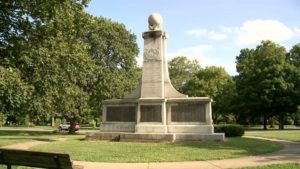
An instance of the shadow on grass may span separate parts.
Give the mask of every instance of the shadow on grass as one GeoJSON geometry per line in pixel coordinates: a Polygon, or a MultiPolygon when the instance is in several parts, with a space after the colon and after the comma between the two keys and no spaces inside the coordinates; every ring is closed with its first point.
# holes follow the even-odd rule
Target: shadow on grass
{"type": "Polygon", "coordinates": [[[233,150],[231,151],[238,150],[243,150],[235,153],[237,153],[242,156],[264,154],[273,152],[278,151],[284,148],[284,146],[280,143],[270,141],[266,140],[261,140],[250,138],[246,138],[236,137],[234,138],[230,138],[226,140],[223,142],[190,142],[174,143],[178,146],[187,147],[191,147],[197,149],[197,148],[201,149],[205,149],[209,151],[220,150],[233,150]]]}
{"type": "Polygon", "coordinates": [[[31,130],[0,130],[0,136],[48,136],[46,135],[53,136],[58,135],[58,136],[62,135],[74,136],[79,135],[83,135],[85,134],[79,133],[70,134],[67,132],[56,132],[56,130],[51,131],[47,131],[31,130]]]}
{"type": "Polygon", "coordinates": [[[34,136],[49,135],[54,135],[57,134],[52,132],[54,131],[42,131],[26,130],[0,130],[0,136],[34,136]]]}

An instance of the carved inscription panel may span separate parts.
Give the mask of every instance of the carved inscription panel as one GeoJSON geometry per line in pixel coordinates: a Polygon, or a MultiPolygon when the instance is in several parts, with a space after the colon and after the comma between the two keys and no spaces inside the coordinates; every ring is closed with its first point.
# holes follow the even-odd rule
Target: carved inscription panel
{"type": "Polygon", "coordinates": [[[143,122],[162,122],[162,117],[161,112],[162,106],[160,105],[141,105],[140,108],[141,113],[141,117],[140,121],[143,122]]]}
{"type": "Polygon", "coordinates": [[[171,121],[174,122],[205,122],[205,104],[193,103],[179,103],[175,105],[171,105],[171,121]]]}
{"type": "Polygon", "coordinates": [[[134,106],[110,106],[112,107],[107,107],[106,114],[106,121],[115,122],[135,122],[136,120],[136,107],[134,106]]]}

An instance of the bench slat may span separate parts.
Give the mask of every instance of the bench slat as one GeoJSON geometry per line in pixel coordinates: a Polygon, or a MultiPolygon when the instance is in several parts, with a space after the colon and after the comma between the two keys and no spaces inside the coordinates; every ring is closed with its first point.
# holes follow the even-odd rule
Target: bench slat
{"type": "Polygon", "coordinates": [[[53,168],[57,169],[59,164],[61,169],[72,169],[72,163],[69,155],[67,154],[56,153],[40,152],[31,151],[19,150],[4,149],[0,149],[0,164],[7,164],[25,166],[33,167],[48,168],[53,168]]]}

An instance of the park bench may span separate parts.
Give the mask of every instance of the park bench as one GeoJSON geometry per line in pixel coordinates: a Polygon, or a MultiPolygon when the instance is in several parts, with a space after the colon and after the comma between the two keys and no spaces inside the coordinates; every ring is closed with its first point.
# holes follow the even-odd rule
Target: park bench
{"type": "Polygon", "coordinates": [[[72,162],[70,158],[69,154],[54,153],[44,152],[29,151],[23,150],[18,150],[6,149],[0,148],[0,164],[3,164],[7,166],[7,169],[11,169],[12,164],[13,165],[21,166],[34,167],[42,168],[55,169],[81,169],[84,167],[82,166],[72,165],[72,162]]]}

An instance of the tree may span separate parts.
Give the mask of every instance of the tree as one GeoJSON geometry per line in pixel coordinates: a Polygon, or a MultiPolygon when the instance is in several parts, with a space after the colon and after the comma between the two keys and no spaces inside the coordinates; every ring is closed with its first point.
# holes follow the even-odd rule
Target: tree
{"type": "Polygon", "coordinates": [[[288,112],[293,112],[295,109],[295,93],[293,92],[295,88],[294,82],[292,80],[295,74],[293,65],[290,64],[286,56],[285,48],[270,41],[263,41],[254,49],[242,49],[239,56],[237,58],[237,72],[239,73],[236,79],[238,98],[240,102],[239,106],[245,113],[254,115],[256,117],[262,114],[264,121],[264,129],[266,129],[267,119],[275,115],[278,115],[280,120],[280,129],[283,129],[284,117],[288,112]]]}
{"type": "Polygon", "coordinates": [[[232,77],[222,67],[210,66],[200,70],[198,72],[195,76],[186,83],[183,89],[184,93],[190,96],[205,96],[213,98],[214,101],[212,105],[213,107],[213,120],[217,123],[223,118],[227,115],[232,112],[233,108],[232,104],[234,100],[233,99],[236,92],[235,89],[235,84],[232,77]]]}
{"type": "Polygon", "coordinates": [[[294,45],[289,52],[288,54],[287,52],[288,59],[289,57],[290,62],[299,68],[300,66],[300,43],[297,43],[299,44],[294,45]]]}
{"type": "MultiPolygon", "coordinates": [[[[70,133],[74,132],[75,123],[88,112],[101,112],[101,103],[104,99],[123,96],[127,92],[134,88],[138,73],[135,58],[138,52],[135,35],[126,30],[124,25],[102,18],[92,17],[83,10],[88,1],[84,0],[60,1],[53,0],[40,2],[36,0],[28,2],[24,0],[17,1],[1,2],[0,5],[2,11],[0,15],[0,66],[5,70],[16,70],[17,74],[16,77],[20,82],[20,86],[28,86],[31,94],[29,99],[24,100],[28,106],[17,106],[22,108],[22,113],[27,114],[37,122],[42,118],[57,115],[61,115],[71,122],[70,133]]],[[[0,101],[0,105],[7,105],[3,96],[0,101]]],[[[15,99],[18,97],[17,93],[11,97],[15,99]]],[[[6,111],[16,111],[9,107],[6,111]]]]}
{"type": "MultiPolygon", "coordinates": [[[[294,74],[292,74],[290,75],[291,79],[294,83],[295,87],[294,86],[295,90],[294,90],[296,97],[294,98],[300,98],[300,43],[294,45],[291,49],[287,54],[289,60],[292,65],[294,65],[294,74]]],[[[295,121],[297,124],[297,120],[300,120],[300,101],[299,99],[295,99],[296,103],[294,104],[298,104],[298,108],[295,115],[295,121]]]]}
{"type": "Polygon", "coordinates": [[[183,56],[178,56],[169,61],[168,65],[169,69],[170,79],[174,88],[181,92],[183,92],[183,88],[186,83],[195,76],[195,75],[201,68],[197,60],[189,60],[187,57],[183,56]]]}
{"type": "Polygon", "coordinates": [[[2,127],[5,123],[7,118],[6,114],[4,114],[0,112],[0,128],[2,128],[2,127]]]}
{"type": "Polygon", "coordinates": [[[1,66],[0,67],[0,109],[1,115],[3,112],[3,117],[9,115],[14,115],[25,116],[26,111],[29,107],[28,102],[31,99],[32,87],[21,80],[20,72],[16,69],[10,68],[5,68],[1,66]]]}
{"type": "Polygon", "coordinates": [[[88,86],[86,90],[90,96],[89,103],[92,109],[94,116],[99,117],[99,112],[102,112],[102,101],[106,99],[116,98],[120,98],[135,89],[136,86],[140,77],[140,70],[137,66],[135,58],[138,56],[138,47],[136,41],[136,36],[132,33],[128,31],[124,25],[101,17],[96,17],[88,16],[92,21],[87,27],[83,38],[85,42],[89,44],[89,50],[88,48],[89,55],[95,64],[95,70],[93,76],[90,78],[88,86]]]}

